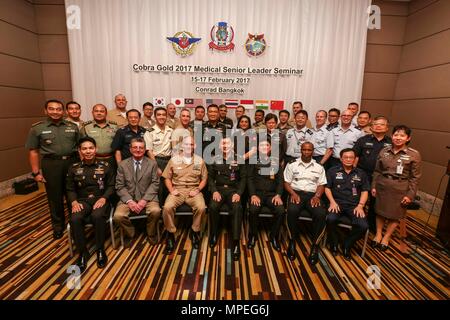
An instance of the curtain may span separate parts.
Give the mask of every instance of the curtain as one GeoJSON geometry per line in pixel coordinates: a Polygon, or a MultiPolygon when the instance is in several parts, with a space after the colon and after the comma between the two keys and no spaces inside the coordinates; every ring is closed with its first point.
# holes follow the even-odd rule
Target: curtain
{"type": "Polygon", "coordinates": [[[80,29],[68,29],[73,96],[82,106],[84,120],[90,117],[90,110],[95,103],[104,103],[109,109],[114,107],[113,99],[116,94],[124,93],[128,100],[128,108],[134,107],[140,110],[143,103],[155,97],[164,97],[168,102],[173,97],[200,98],[283,100],[285,109],[291,110],[292,101],[301,100],[313,120],[316,110],[333,107],[344,108],[351,101],[359,102],[361,97],[365,56],[367,29],[367,9],[371,0],[160,0],[66,0],[66,8],[74,4],[80,8],[80,29]],[[303,69],[303,76],[281,76],[251,75],[249,84],[237,86],[245,89],[245,95],[204,94],[195,92],[197,85],[190,80],[196,74],[182,73],[171,73],[133,72],[132,64],[163,65],[181,64],[187,65],[270,68],[288,68],[303,69]],[[211,27],[220,21],[224,21],[233,27],[235,49],[229,53],[209,49],[211,27]],[[192,55],[185,57],[178,56],[167,38],[180,31],[188,31],[200,39],[192,55]],[[265,52],[257,57],[249,57],[244,47],[248,34],[264,34],[267,46],[265,52]]]}

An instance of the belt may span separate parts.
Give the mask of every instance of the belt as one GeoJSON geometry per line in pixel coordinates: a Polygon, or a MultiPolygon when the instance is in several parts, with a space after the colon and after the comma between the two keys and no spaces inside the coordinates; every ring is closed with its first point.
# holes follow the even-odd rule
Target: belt
{"type": "Polygon", "coordinates": [[[162,160],[170,160],[171,158],[171,156],[156,156],[154,157],[162,160]]]}
{"type": "Polygon", "coordinates": [[[70,155],[65,156],[51,155],[44,155],[43,157],[44,159],[61,160],[67,160],[72,158],[74,156],[70,155]]]}
{"type": "Polygon", "coordinates": [[[400,177],[389,174],[383,174],[383,176],[389,179],[394,180],[407,180],[407,178],[400,177]]]}

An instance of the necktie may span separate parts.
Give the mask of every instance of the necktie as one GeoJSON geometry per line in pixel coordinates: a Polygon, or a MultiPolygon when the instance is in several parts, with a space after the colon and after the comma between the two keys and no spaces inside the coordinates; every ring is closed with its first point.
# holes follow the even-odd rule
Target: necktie
{"type": "Polygon", "coordinates": [[[135,180],[137,183],[138,179],[138,178],[140,174],[141,170],[140,166],[140,162],[139,161],[135,161],[135,180]]]}
{"type": "Polygon", "coordinates": [[[138,179],[140,175],[141,170],[140,163],[139,161],[135,161],[135,194],[135,198],[138,202],[141,198],[141,196],[138,184],[138,179]]]}

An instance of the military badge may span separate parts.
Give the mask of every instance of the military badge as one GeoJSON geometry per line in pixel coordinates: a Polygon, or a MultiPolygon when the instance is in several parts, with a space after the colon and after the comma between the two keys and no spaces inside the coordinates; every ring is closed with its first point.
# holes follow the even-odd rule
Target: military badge
{"type": "Polygon", "coordinates": [[[264,34],[255,35],[249,33],[247,39],[245,43],[245,48],[247,52],[247,54],[253,57],[256,57],[262,55],[265,51],[267,46],[264,38],[264,34]]]}
{"type": "Polygon", "coordinates": [[[167,37],[167,41],[168,39],[172,44],[173,48],[177,54],[182,56],[183,57],[187,56],[192,54],[197,42],[198,42],[202,39],[200,38],[195,38],[190,32],[184,31],[180,31],[182,32],[178,32],[172,37],[167,37]]]}
{"type": "Polygon", "coordinates": [[[219,22],[213,26],[210,33],[211,35],[211,40],[212,40],[209,44],[209,49],[215,49],[220,51],[233,50],[235,46],[233,42],[234,36],[234,31],[232,27],[226,22],[219,22]]]}

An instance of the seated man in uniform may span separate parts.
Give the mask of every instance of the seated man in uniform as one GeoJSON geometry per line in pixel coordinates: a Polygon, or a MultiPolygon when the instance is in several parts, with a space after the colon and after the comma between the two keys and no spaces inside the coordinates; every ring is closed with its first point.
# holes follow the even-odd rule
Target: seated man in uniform
{"type": "Polygon", "coordinates": [[[135,230],[129,218],[130,212],[134,214],[139,214],[144,211],[147,215],[147,233],[149,244],[157,244],[156,229],[156,225],[160,215],[160,209],[158,199],[159,178],[157,174],[157,165],[156,161],[145,157],[146,148],[144,138],[132,138],[130,145],[131,157],[124,160],[118,166],[116,182],[116,189],[120,200],[116,208],[114,215],[114,221],[120,225],[125,231],[125,247],[129,247],[131,241],[135,234],[135,230]]]}
{"type": "Polygon", "coordinates": [[[104,268],[107,262],[107,257],[104,247],[106,228],[106,222],[110,207],[110,198],[114,193],[115,173],[107,161],[96,160],[96,141],[90,137],[84,137],[79,140],[78,150],[83,161],[72,165],[68,172],[66,183],[67,197],[68,203],[71,208],[71,214],[70,221],[72,228],[75,242],[79,255],[77,264],[81,272],[85,271],[89,257],[89,252],[86,247],[86,240],[84,230],[85,217],[90,217],[94,225],[97,256],[97,264],[99,268],[104,268]]]}
{"type": "Polygon", "coordinates": [[[326,224],[326,210],[321,200],[326,182],[325,169],[312,158],[314,147],[311,142],[304,142],[301,146],[301,157],[287,165],[284,172],[284,186],[286,190],[290,195],[290,199],[287,209],[287,214],[288,226],[291,233],[291,238],[287,252],[289,259],[295,260],[295,240],[299,237],[298,218],[302,210],[306,210],[311,214],[313,226],[312,246],[309,258],[309,262],[313,265],[318,262],[318,254],[319,244],[325,232],[326,224]]]}
{"type": "Polygon", "coordinates": [[[275,221],[272,227],[269,237],[271,244],[275,250],[280,251],[280,245],[278,242],[278,237],[281,226],[283,222],[284,214],[284,208],[281,196],[283,192],[283,174],[279,158],[271,154],[271,140],[269,139],[266,141],[260,141],[258,148],[259,154],[257,164],[248,166],[248,187],[250,198],[251,196],[249,211],[249,231],[248,248],[251,249],[255,246],[255,240],[257,236],[257,222],[258,216],[261,211],[262,207],[267,207],[275,216],[275,221]]]}
{"type": "Polygon", "coordinates": [[[353,167],[356,156],[354,149],[347,148],[340,151],[341,165],[330,168],[327,174],[327,185],[325,189],[325,193],[330,203],[328,211],[330,212],[327,217],[328,230],[332,254],[336,256],[338,253],[338,245],[337,226],[341,221],[342,217],[347,216],[350,220],[352,225],[352,229],[350,233],[343,242],[343,255],[346,260],[351,260],[351,249],[356,241],[362,237],[368,228],[368,223],[364,209],[370,188],[368,177],[364,171],[358,168],[353,167]]]}
{"type": "Polygon", "coordinates": [[[193,248],[198,249],[200,241],[200,231],[202,218],[206,211],[206,205],[201,191],[207,184],[207,169],[204,160],[193,153],[195,147],[194,138],[190,136],[186,136],[183,140],[181,153],[174,156],[169,162],[161,176],[165,179],[165,183],[170,194],[168,195],[163,208],[163,217],[165,228],[168,232],[165,253],[170,254],[174,251],[176,227],[174,223],[174,219],[176,208],[185,203],[191,207],[193,211],[193,218],[191,238],[193,248]]]}
{"type": "MultiPolygon", "coordinates": [[[[226,203],[232,217],[233,259],[239,261],[240,253],[240,236],[242,220],[242,207],[240,201],[246,185],[246,169],[244,164],[238,164],[238,157],[233,151],[233,144],[231,138],[224,138],[220,140],[221,154],[215,156],[211,165],[208,165],[208,184],[209,190],[212,195],[209,207],[210,223],[211,223],[210,246],[212,248],[216,246],[218,235],[219,211],[223,204],[226,203]]],[[[241,158],[239,162],[244,162],[241,158]]]]}

